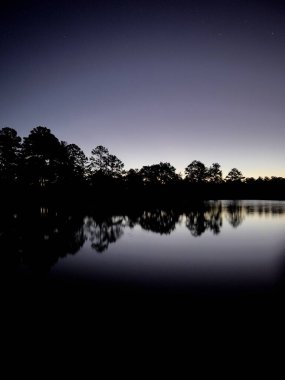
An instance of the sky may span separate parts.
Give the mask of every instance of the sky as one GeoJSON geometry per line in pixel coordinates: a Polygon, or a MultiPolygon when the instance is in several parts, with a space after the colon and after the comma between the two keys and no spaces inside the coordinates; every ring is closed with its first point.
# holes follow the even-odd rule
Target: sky
{"type": "Polygon", "coordinates": [[[200,160],[208,166],[215,162],[221,163],[224,175],[234,166],[247,176],[285,176],[285,74],[285,1],[216,0],[99,1],[28,0],[22,1],[5,0],[0,7],[0,128],[9,127],[16,129],[21,137],[28,135],[31,129],[39,125],[47,127],[61,140],[79,145],[88,157],[96,145],[103,145],[124,162],[126,169],[168,161],[180,172],[194,160],[200,160]]]}

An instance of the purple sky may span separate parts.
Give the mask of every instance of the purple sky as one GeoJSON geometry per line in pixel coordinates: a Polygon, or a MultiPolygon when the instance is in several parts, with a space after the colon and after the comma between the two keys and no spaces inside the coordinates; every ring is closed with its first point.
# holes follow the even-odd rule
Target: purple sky
{"type": "Polygon", "coordinates": [[[285,1],[214,1],[133,1],[43,1],[7,1],[0,8],[0,127],[13,127],[23,137],[34,127],[40,125],[48,127],[59,139],[78,144],[88,156],[95,146],[104,145],[124,162],[127,168],[168,161],[181,172],[194,158],[208,164],[220,162],[225,176],[232,167],[237,167],[247,176],[285,176],[285,74],[285,1]]]}

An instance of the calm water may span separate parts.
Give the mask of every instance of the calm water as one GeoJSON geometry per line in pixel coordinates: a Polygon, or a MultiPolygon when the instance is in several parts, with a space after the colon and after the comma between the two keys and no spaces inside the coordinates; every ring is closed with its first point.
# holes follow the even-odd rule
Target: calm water
{"type": "MultiPolygon", "coordinates": [[[[64,342],[72,348],[72,355],[86,345],[89,351],[90,345],[85,343],[74,345],[75,337],[91,342],[99,348],[112,349],[115,341],[119,347],[114,353],[122,351],[121,343],[129,340],[131,352],[143,340],[150,350],[155,342],[162,348],[172,351],[185,346],[181,341],[196,348],[202,345],[202,351],[212,343],[211,353],[218,352],[218,364],[222,356],[215,346],[221,341],[225,351],[232,355],[231,347],[240,347],[235,342],[242,344],[242,353],[248,347],[250,356],[260,348],[264,351],[265,341],[271,342],[265,347],[280,347],[273,339],[279,339],[284,330],[285,262],[285,202],[271,201],[215,201],[181,210],[139,209],[126,213],[108,214],[101,212],[86,212],[55,209],[48,207],[27,207],[20,210],[13,210],[2,207],[0,221],[1,278],[3,282],[1,301],[3,322],[14,343],[20,340],[25,343],[30,341],[32,331],[43,344],[50,339],[55,347],[65,334],[64,342]]],[[[20,353],[27,351],[26,345],[20,353]]]]}
{"type": "Polygon", "coordinates": [[[105,215],[101,213],[95,213],[88,215],[56,210],[44,207],[26,212],[10,212],[2,213],[0,229],[0,244],[6,263],[2,270],[7,273],[15,280],[32,279],[58,285],[64,283],[80,286],[84,284],[99,291],[103,289],[118,290],[125,292],[161,292],[165,294],[183,294],[187,293],[204,294],[222,291],[229,294],[250,294],[275,292],[283,287],[285,263],[285,201],[213,201],[181,211],[155,209],[135,212],[123,215],[105,215]]]}
{"type": "Polygon", "coordinates": [[[270,287],[276,285],[282,278],[284,267],[285,241],[285,202],[247,202],[210,202],[204,207],[184,213],[178,213],[160,210],[145,212],[136,219],[126,216],[114,216],[107,220],[99,221],[91,217],[85,217],[83,229],[86,240],[77,255],[60,259],[50,272],[53,277],[69,276],[73,278],[95,280],[99,279],[119,285],[124,284],[131,286],[182,291],[200,286],[204,287],[243,288],[270,287]]]}
{"type": "Polygon", "coordinates": [[[212,371],[215,366],[209,366],[209,357],[219,369],[232,362],[227,374],[239,368],[247,356],[250,363],[254,354],[258,357],[253,369],[263,368],[262,354],[269,363],[268,352],[278,351],[284,330],[285,226],[285,202],[267,201],[216,201],[182,210],[134,210],[130,213],[114,215],[97,212],[84,213],[43,207],[12,210],[1,208],[0,220],[1,277],[5,279],[1,296],[1,322],[12,348],[9,352],[29,355],[27,363],[39,362],[31,353],[30,346],[46,359],[43,348],[50,347],[57,355],[54,362],[50,360],[50,351],[44,369],[61,360],[68,352],[68,361],[62,361],[68,366],[78,359],[78,353],[84,353],[84,359],[93,364],[101,360],[98,351],[108,359],[124,355],[122,362],[125,368],[135,354],[143,368],[152,356],[155,361],[162,352],[164,367],[167,352],[172,362],[174,351],[179,357],[179,364],[183,361],[188,364],[192,348],[204,363],[199,369],[206,366],[212,371]],[[31,344],[33,335],[37,339],[31,344]]]}

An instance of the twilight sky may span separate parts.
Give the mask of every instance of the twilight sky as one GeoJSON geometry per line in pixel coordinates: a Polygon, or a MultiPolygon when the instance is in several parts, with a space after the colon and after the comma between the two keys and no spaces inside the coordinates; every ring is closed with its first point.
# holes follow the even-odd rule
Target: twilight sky
{"type": "Polygon", "coordinates": [[[127,169],[165,161],[169,162],[181,172],[194,158],[208,164],[220,162],[225,176],[232,167],[237,167],[247,176],[285,176],[285,1],[218,0],[206,1],[200,0],[106,1],[47,1],[6,1],[0,6],[0,127],[15,128],[21,137],[26,136],[32,128],[41,125],[48,127],[58,138],[79,145],[89,157],[91,149],[98,145],[104,145],[124,162],[127,169]]]}

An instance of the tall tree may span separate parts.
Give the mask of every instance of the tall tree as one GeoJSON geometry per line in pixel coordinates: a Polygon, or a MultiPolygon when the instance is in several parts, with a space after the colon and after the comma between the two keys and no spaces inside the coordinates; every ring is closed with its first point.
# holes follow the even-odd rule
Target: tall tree
{"type": "Polygon", "coordinates": [[[19,159],[21,144],[21,138],[17,134],[16,130],[6,127],[0,130],[0,181],[10,184],[16,182],[18,178],[19,164],[19,159]]]}
{"type": "Polygon", "coordinates": [[[63,157],[63,147],[57,138],[51,133],[50,129],[40,126],[32,129],[28,137],[24,137],[22,153],[23,153],[23,172],[25,179],[30,184],[37,184],[44,186],[47,184],[58,182],[61,174],[61,169],[63,157]]]}
{"type": "Polygon", "coordinates": [[[115,156],[110,154],[108,149],[101,145],[100,145],[91,151],[92,156],[90,158],[89,170],[91,175],[99,175],[105,177],[117,178],[121,176],[123,172],[124,165],[122,161],[115,156]]]}
{"type": "Polygon", "coordinates": [[[109,175],[114,178],[119,178],[122,174],[122,170],[123,172],[124,165],[120,159],[119,159],[114,155],[109,155],[108,160],[108,166],[107,164],[108,170],[108,175],[109,175]]]}
{"type": "Polygon", "coordinates": [[[195,160],[194,160],[186,167],[185,172],[186,176],[185,178],[189,181],[195,183],[201,183],[206,181],[207,176],[208,172],[206,167],[202,162],[195,160]]]}
{"type": "Polygon", "coordinates": [[[174,181],[178,180],[179,176],[176,174],[175,170],[176,170],[171,164],[166,162],[167,163],[160,162],[159,164],[155,164],[150,166],[143,166],[141,170],[140,171],[140,176],[141,176],[144,183],[149,184],[167,184],[174,181]]]}
{"type": "Polygon", "coordinates": [[[222,181],[222,172],[220,164],[216,163],[213,163],[208,170],[207,177],[208,181],[212,183],[221,183],[222,181]]]}
{"type": "Polygon", "coordinates": [[[240,182],[245,178],[242,173],[242,172],[237,169],[238,168],[235,168],[231,169],[227,176],[225,178],[226,181],[229,182],[240,182]]]}
{"type": "Polygon", "coordinates": [[[82,150],[75,144],[67,144],[62,142],[63,145],[66,153],[66,159],[64,167],[64,176],[68,177],[71,181],[76,181],[80,180],[80,181],[84,179],[85,175],[86,164],[88,160],[86,156],[82,150]]]}

